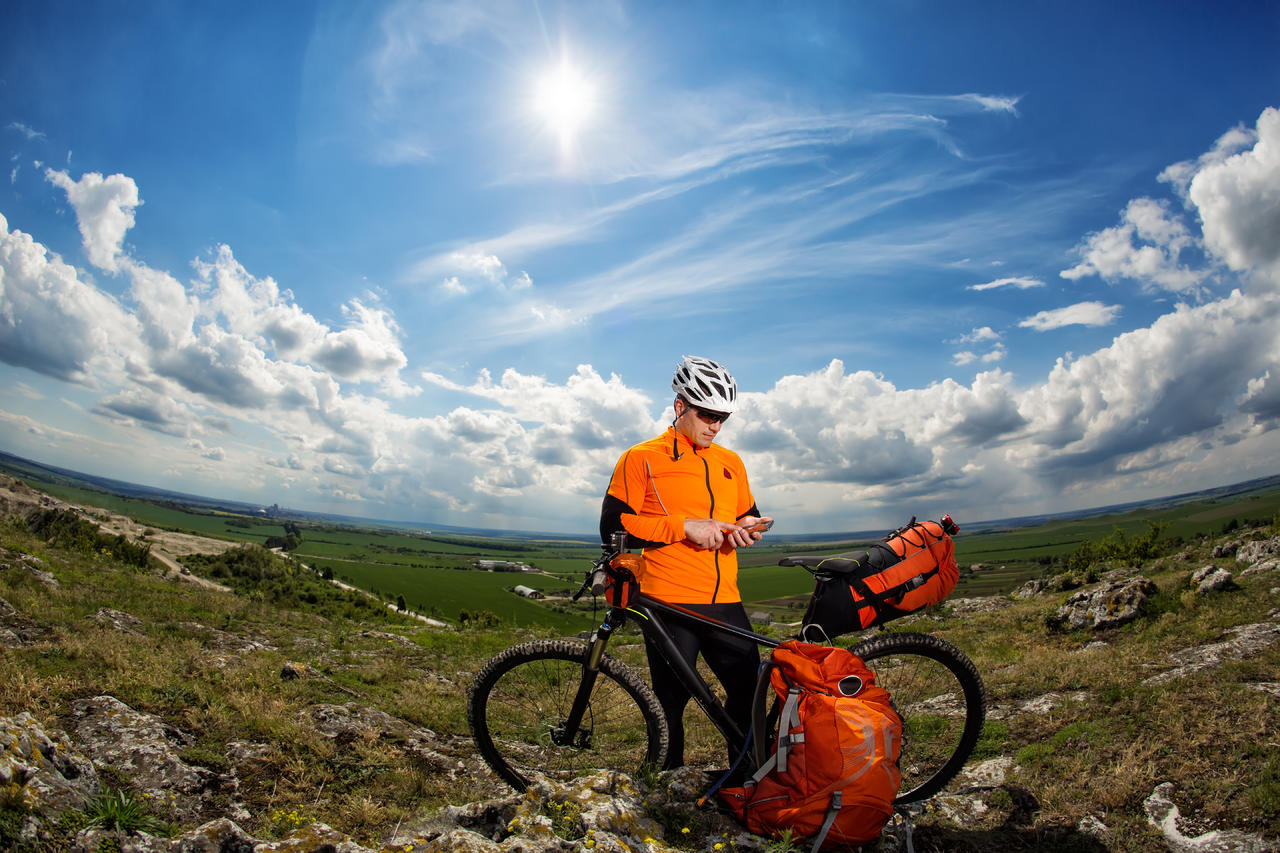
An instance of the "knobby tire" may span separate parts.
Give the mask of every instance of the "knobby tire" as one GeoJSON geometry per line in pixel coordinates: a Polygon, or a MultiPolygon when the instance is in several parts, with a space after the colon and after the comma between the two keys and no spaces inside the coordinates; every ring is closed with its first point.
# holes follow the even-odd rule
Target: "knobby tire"
{"type": "Polygon", "coordinates": [[[509,648],[489,661],[477,675],[468,696],[468,719],[474,740],[482,757],[497,775],[521,793],[528,787],[535,772],[565,782],[596,768],[617,769],[635,775],[647,766],[658,768],[664,762],[669,740],[668,726],[656,696],[638,672],[605,654],[577,737],[572,745],[553,743],[553,734],[568,714],[581,682],[589,646],[571,639],[528,642],[509,648]]]}
{"type": "Polygon", "coordinates": [[[876,683],[890,692],[894,706],[903,721],[903,743],[899,765],[904,778],[895,805],[916,802],[936,795],[956,776],[977,745],[985,717],[985,696],[981,678],[971,659],[953,645],[933,635],[910,633],[883,634],[860,642],[850,648],[876,675],[876,683]]]}

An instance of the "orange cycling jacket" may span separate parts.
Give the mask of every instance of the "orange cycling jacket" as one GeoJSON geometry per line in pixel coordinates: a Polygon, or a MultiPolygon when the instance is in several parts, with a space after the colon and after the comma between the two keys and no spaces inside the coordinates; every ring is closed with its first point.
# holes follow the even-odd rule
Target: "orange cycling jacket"
{"type": "Polygon", "coordinates": [[[600,527],[602,541],[608,544],[613,533],[624,529],[628,535],[628,547],[642,547],[647,567],[640,582],[643,592],[672,603],[698,604],[739,602],[736,549],[728,542],[718,550],[701,550],[685,539],[684,520],[707,518],[733,523],[748,515],[759,516],[741,459],[733,452],[714,444],[702,449],[670,427],[664,434],[634,446],[623,454],[616,465],[603,502],[600,527]]]}

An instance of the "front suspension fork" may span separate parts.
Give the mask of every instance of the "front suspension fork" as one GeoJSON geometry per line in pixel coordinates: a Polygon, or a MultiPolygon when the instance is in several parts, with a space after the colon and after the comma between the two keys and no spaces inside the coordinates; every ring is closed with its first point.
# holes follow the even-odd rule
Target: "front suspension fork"
{"type": "Polygon", "coordinates": [[[607,616],[605,622],[597,629],[588,648],[583,667],[582,678],[567,717],[552,731],[552,742],[559,746],[568,746],[585,749],[591,746],[592,727],[582,728],[582,722],[589,708],[591,695],[600,671],[600,665],[614,627],[607,616]]]}

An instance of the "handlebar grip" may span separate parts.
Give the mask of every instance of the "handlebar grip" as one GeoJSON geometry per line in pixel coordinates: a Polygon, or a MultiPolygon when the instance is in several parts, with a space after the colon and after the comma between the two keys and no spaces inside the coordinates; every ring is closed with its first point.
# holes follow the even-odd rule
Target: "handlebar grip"
{"type": "Polygon", "coordinates": [[[590,585],[591,591],[594,596],[602,595],[605,591],[608,585],[608,574],[603,570],[596,570],[591,577],[590,585]]]}

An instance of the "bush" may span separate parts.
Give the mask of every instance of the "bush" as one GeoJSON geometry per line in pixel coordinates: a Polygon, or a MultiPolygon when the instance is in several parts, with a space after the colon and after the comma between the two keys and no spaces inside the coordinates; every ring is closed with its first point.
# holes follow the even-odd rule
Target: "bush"
{"type": "Polygon", "coordinates": [[[102,533],[99,526],[83,518],[73,511],[61,509],[38,509],[27,515],[26,524],[28,532],[44,540],[52,546],[88,554],[100,553],[109,555],[120,562],[140,568],[146,568],[149,563],[150,544],[140,544],[131,542],[123,536],[102,533]]]}
{"type": "Polygon", "coordinates": [[[1158,540],[1167,527],[1167,523],[1158,523],[1147,520],[1147,530],[1131,541],[1123,530],[1118,527],[1106,538],[1098,542],[1083,541],[1067,558],[1067,568],[1072,573],[1086,574],[1095,565],[1106,562],[1135,566],[1162,555],[1169,545],[1158,540]]]}

